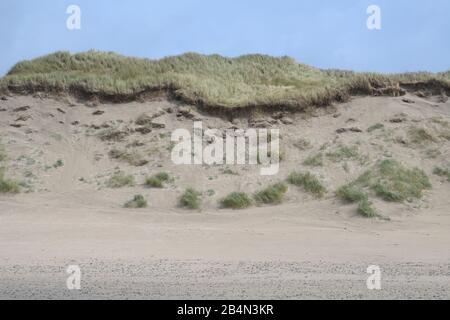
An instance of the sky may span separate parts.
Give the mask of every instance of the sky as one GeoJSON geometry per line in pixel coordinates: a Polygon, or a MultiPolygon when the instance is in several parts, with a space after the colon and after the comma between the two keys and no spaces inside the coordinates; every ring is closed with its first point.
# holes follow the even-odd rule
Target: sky
{"type": "Polygon", "coordinates": [[[287,0],[159,0],[130,0],[124,1],[102,0],[0,0],[0,75],[5,74],[16,62],[61,50],[76,52],[92,49],[117,52],[129,56],[156,58],[190,52],[209,54],[216,53],[227,56],[236,56],[252,53],[260,53],[278,56],[291,56],[300,62],[323,68],[333,68],[383,72],[428,71],[445,71],[450,69],[450,0],[323,0],[319,1],[287,0]],[[66,12],[68,5],[77,5],[81,11],[81,30],[69,30],[65,24],[70,15],[66,12]],[[371,4],[380,7],[381,30],[369,30],[366,23],[370,15],[366,10],[371,4]]]}

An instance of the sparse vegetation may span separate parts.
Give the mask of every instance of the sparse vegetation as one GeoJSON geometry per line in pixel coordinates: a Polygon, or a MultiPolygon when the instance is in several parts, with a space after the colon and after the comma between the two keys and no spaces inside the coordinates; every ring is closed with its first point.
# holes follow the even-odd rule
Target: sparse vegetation
{"type": "Polygon", "coordinates": [[[53,169],[54,167],[55,169],[61,167],[65,166],[64,165],[64,163],[62,159],[58,159],[53,165],[53,169]]]}
{"type": "Polygon", "coordinates": [[[224,108],[262,106],[270,108],[274,106],[283,106],[302,110],[309,106],[327,105],[335,101],[346,101],[351,94],[373,94],[398,95],[400,91],[399,84],[419,81],[432,83],[445,88],[449,88],[449,73],[408,73],[391,75],[334,70],[324,70],[298,63],[294,59],[287,57],[272,57],[265,55],[248,55],[235,58],[227,58],[216,55],[208,56],[192,53],[155,60],[125,57],[114,53],[90,51],[81,53],[58,52],[29,61],[18,62],[0,81],[0,91],[12,90],[34,92],[38,91],[55,92],[77,92],[96,97],[118,99],[134,99],[144,92],[154,90],[166,90],[175,91],[178,98],[186,102],[224,108]]]}
{"type": "Polygon", "coordinates": [[[288,189],[287,185],[284,183],[277,183],[265,188],[265,189],[254,194],[254,198],[256,202],[261,203],[267,204],[280,203],[282,200],[284,195],[287,191],[288,189]]]}
{"type": "Polygon", "coordinates": [[[386,201],[402,202],[402,201],[414,198],[421,198],[424,190],[431,188],[431,184],[426,174],[418,168],[408,169],[395,160],[384,160],[377,163],[372,170],[368,170],[352,183],[351,186],[357,188],[367,188],[375,192],[376,195],[386,201]]]}
{"type": "Polygon", "coordinates": [[[295,147],[303,151],[308,149],[312,148],[311,143],[307,140],[302,138],[292,144],[295,146],[295,147]]]}
{"type": "Polygon", "coordinates": [[[326,192],[326,188],[322,184],[319,179],[309,172],[304,173],[298,172],[294,172],[289,175],[287,180],[289,183],[303,188],[307,192],[312,194],[319,198],[323,197],[326,192]]]}
{"type": "Polygon", "coordinates": [[[333,151],[329,151],[331,152],[326,153],[327,158],[332,161],[335,162],[340,162],[346,160],[355,160],[359,158],[358,148],[355,146],[350,147],[342,145],[340,145],[333,151]]]}
{"type": "Polygon", "coordinates": [[[435,167],[433,171],[434,174],[442,177],[446,177],[448,182],[450,182],[450,169],[443,168],[439,167],[435,167]]]}
{"type": "Polygon", "coordinates": [[[414,144],[424,144],[429,143],[436,142],[436,138],[427,130],[425,128],[415,127],[416,126],[412,127],[408,130],[408,134],[410,142],[414,144]]]}
{"type": "Polygon", "coordinates": [[[222,208],[242,209],[246,208],[252,205],[252,201],[251,199],[246,193],[242,192],[232,192],[220,201],[222,208]]]}
{"type": "Polygon", "coordinates": [[[11,194],[20,192],[20,188],[19,183],[13,180],[5,178],[4,168],[0,168],[0,193],[11,193],[11,194]]]}
{"type": "Polygon", "coordinates": [[[143,166],[147,164],[148,160],[143,159],[143,157],[138,151],[134,150],[130,152],[126,150],[113,149],[109,151],[109,154],[110,158],[119,160],[124,161],[134,166],[143,166]]]}
{"type": "Polygon", "coordinates": [[[318,153],[314,155],[312,155],[310,156],[303,161],[303,164],[306,166],[310,166],[314,167],[323,166],[323,155],[322,153],[318,153]]]}
{"type": "Polygon", "coordinates": [[[336,195],[341,199],[345,201],[350,203],[359,202],[363,200],[367,200],[368,199],[368,195],[364,192],[354,186],[350,185],[346,185],[341,187],[336,191],[336,195]]]}
{"type": "Polygon", "coordinates": [[[359,200],[357,212],[361,215],[368,218],[379,217],[379,215],[375,209],[373,207],[371,202],[367,199],[362,199],[360,202],[359,200]]]}
{"type": "Polygon", "coordinates": [[[125,203],[124,206],[126,208],[144,208],[148,206],[148,204],[143,195],[135,195],[133,199],[125,203]]]}
{"type": "Polygon", "coordinates": [[[187,188],[181,197],[179,201],[180,206],[185,208],[192,209],[199,209],[201,202],[201,197],[200,199],[201,194],[192,188],[187,188]]]}
{"type": "Polygon", "coordinates": [[[107,182],[107,186],[111,188],[120,188],[128,186],[134,186],[135,182],[134,176],[130,175],[126,175],[125,173],[121,172],[116,172],[107,182]]]}
{"type": "Polygon", "coordinates": [[[0,144],[0,162],[5,161],[7,159],[7,155],[5,149],[4,151],[4,147],[0,144]]]}
{"type": "Polygon", "coordinates": [[[383,129],[384,127],[384,125],[380,123],[376,123],[378,124],[375,124],[371,126],[367,129],[367,133],[368,131],[369,133],[374,131],[376,130],[383,129]]]}
{"type": "Polygon", "coordinates": [[[156,188],[163,188],[165,182],[169,182],[171,180],[169,174],[165,172],[160,172],[148,178],[145,181],[145,185],[149,187],[156,188]]]}

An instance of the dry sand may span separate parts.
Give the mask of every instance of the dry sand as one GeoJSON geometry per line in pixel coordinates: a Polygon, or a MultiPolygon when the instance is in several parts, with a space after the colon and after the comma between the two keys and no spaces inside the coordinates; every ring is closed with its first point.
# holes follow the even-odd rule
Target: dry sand
{"type": "MultiPolygon", "coordinates": [[[[349,103],[318,111],[314,114],[289,115],[294,123],[286,125],[267,116],[259,116],[281,130],[284,157],[278,176],[262,177],[254,166],[177,166],[171,163],[168,150],[170,132],[177,127],[192,128],[192,119],[177,116],[178,111],[192,108],[164,101],[90,107],[78,103],[43,98],[16,96],[0,103],[0,134],[8,155],[8,176],[26,182],[25,192],[15,195],[0,195],[0,299],[54,299],[115,298],[160,299],[165,298],[210,299],[215,298],[356,299],[450,298],[450,182],[431,174],[435,165],[448,166],[450,142],[443,139],[425,146],[408,146],[401,143],[411,126],[423,127],[437,135],[447,130],[441,120],[450,120],[450,103],[407,95],[416,103],[404,103],[401,97],[356,98],[349,103]],[[358,216],[354,205],[347,205],[335,198],[333,190],[361,174],[368,166],[383,157],[391,157],[410,167],[418,166],[428,173],[433,185],[423,199],[403,204],[388,203],[373,199],[377,209],[392,220],[368,219],[358,216]],[[238,190],[253,192],[272,182],[283,180],[294,169],[310,170],[320,177],[329,190],[324,200],[318,200],[292,186],[282,204],[236,211],[218,208],[218,200],[230,192],[238,190]],[[306,168],[301,161],[323,148],[331,150],[340,144],[355,145],[364,159],[335,163],[327,161],[323,167],[306,168]],[[136,140],[143,144],[135,149],[150,163],[137,167],[108,157],[108,150],[122,148],[136,140]],[[188,185],[203,192],[202,210],[192,212],[177,207],[177,199],[188,185]],[[157,120],[166,126],[144,135],[133,131],[135,119],[144,112],[151,114],[163,110],[157,120]],[[106,188],[105,183],[118,168],[137,177],[137,186],[118,189],[106,188]],[[162,189],[148,189],[142,186],[145,176],[163,170],[175,177],[175,181],[162,189]],[[69,291],[66,287],[67,265],[79,265],[82,272],[82,291],[69,291]],[[382,290],[370,291],[366,286],[368,265],[379,265],[382,271],[382,290]],[[103,141],[97,136],[104,125],[131,132],[122,142],[103,141]],[[143,194],[149,202],[149,208],[136,210],[125,209],[121,206],[135,194],[143,194]],[[301,139],[307,139],[312,146],[304,151],[294,146],[301,139]],[[385,129],[368,133],[365,129],[378,122],[385,124],[385,129]],[[335,133],[338,128],[359,127],[363,132],[335,133]],[[60,158],[65,164],[57,169],[52,166],[60,158]],[[228,167],[239,175],[223,174],[228,167]],[[30,106],[27,111],[13,111],[21,106],[30,106]],[[24,121],[15,121],[22,115],[32,116],[24,121]],[[105,111],[100,115],[91,115],[96,110],[105,111]],[[21,123],[19,128],[9,125],[21,123]],[[402,118],[402,122],[389,121],[402,118]]],[[[233,122],[192,111],[194,119],[202,120],[205,128],[249,127],[247,119],[239,119],[233,122]]]]}

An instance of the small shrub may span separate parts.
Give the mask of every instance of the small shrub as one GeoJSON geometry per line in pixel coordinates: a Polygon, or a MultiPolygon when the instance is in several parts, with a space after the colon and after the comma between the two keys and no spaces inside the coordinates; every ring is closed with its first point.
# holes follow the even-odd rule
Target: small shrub
{"type": "Polygon", "coordinates": [[[322,153],[318,153],[318,154],[311,156],[310,156],[303,161],[303,164],[306,166],[310,166],[314,167],[323,166],[323,155],[322,153]]]}
{"type": "Polygon", "coordinates": [[[281,202],[284,195],[287,191],[288,189],[287,185],[284,183],[278,183],[270,186],[263,190],[256,193],[255,192],[254,199],[259,203],[271,204],[274,203],[279,203],[281,202]]]}
{"type": "Polygon", "coordinates": [[[368,131],[369,133],[374,131],[376,130],[383,129],[384,127],[384,125],[380,123],[376,123],[378,124],[375,124],[371,126],[367,129],[367,133],[368,131]]]}
{"type": "Polygon", "coordinates": [[[233,192],[231,193],[221,200],[221,203],[222,207],[226,208],[239,209],[243,209],[248,207],[252,204],[252,200],[250,198],[246,193],[242,192],[233,192]]]}
{"type": "Polygon", "coordinates": [[[118,172],[120,173],[116,173],[107,181],[107,186],[111,188],[121,188],[127,186],[134,186],[135,182],[134,176],[130,175],[126,175],[122,172],[118,172]]]}
{"type": "Polygon", "coordinates": [[[193,189],[191,188],[187,188],[181,197],[179,201],[180,206],[185,208],[192,209],[197,209],[200,207],[201,201],[200,196],[201,194],[193,189]]]}
{"type": "Polygon", "coordinates": [[[124,206],[126,208],[144,208],[148,206],[147,202],[144,197],[145,196],[140,195],[135,195],[133,199],[125,203],[124,206]]]}
{"type": "Polygon", "coordinates": [[[324,196],[326,189],[318,179],[312,174],[308,172],[304,173],[293,172],[289,175],[288,180],[289,183],[303,188],[307,192],[308,192],[320,198],[324,196]]]}

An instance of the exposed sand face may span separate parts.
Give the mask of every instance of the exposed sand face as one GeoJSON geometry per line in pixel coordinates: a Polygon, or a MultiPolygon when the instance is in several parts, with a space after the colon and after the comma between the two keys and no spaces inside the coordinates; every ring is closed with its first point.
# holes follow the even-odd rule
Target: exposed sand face
{"type": "Polygon", "coordinates": [[[405,145],[408,127],[424,127],[435,135],[449,131],[440,120],[450,120],[450,103],[409,96],[415,103],[403,103],[404,97],[355,98],[352,102],[316,112],[318,116],[288,115],[294,122],[287,125],[266,116],[261,117],[274,123],[269,127],[281,129],[283,157],[278,175],[262,177],[257,166],[176,166],[170,160],[170,133],[177,128],[192,129],[193,120],[202,120],[204,128],[250,127],[247,119],[239,119],[233,123],[193,111],[193,119],[177,116],[178,110],[190,108],[163,101],[89,107],[80,104],[27,97],[10,97],[0,105],[0,134],[8,155],[8,177],[26,181],[33,192],[0,196],[0,298],[235,298],[450,298],[450,197],[450,183],[432,174],[434,166],[448,166],[450,142],[442,138],[430,144],[418,146],[405,145]],[[333,195],[336,188],[360,175],[368,166],[389,155],[409,167],[420,166],[429,176],[434,187],[421,200],[399,204],[373,199],[376,208],[391,221],[358,217],[354,205],[344,204],[333,195]],[[317,200],[295,187],[290,187],[283,204],[236,211],[218,208],[218,200],[231,191],[254,192],[273,182],[284,180],[291,170],[313,171],[323,182],[329,191],[323,200],[317,200]],[[321,150],[332,151],[339,144],[357,147],[360,158],[336,163],[326,159],[323,166],[310,168],[302,165],[303,160],[321,150]],[[140,146],[127,148],[136,150],[150,163],[139,167],[109,157],[107,152],[114,148],[124,149],[137,139],[140,146]],[[203,205],[201,211],[188,211],[177,207],[178,198],[188,185],[202,192],[203,205]],[[70,263],[82,267],[85,289],[75,294],[65,288],[65,269],[70,263]],[[136,118],[144,112],[150,115],[158,113],[155,121],[166,126],[145,135],[134,131],[136,118]],[[108,188],[104,185],[117,168],[136,177],[136,186],[117,189],[108,188]],[[161,171],[168,171],[176,179],[161,189],[149,189],[141,186],[146,176],[161,171]],[[365,283],[368,265],[379,265],[383,271],[383,290],[375,292],[367,290],[365,283]],[[102,141],[98,136],[106,124],[129,133],[122,141],[102,141]],[[136,194],[145,195],[149,208],[136,210],[124,209],[122,205],[136,194]],[[362,132],[335,133],[338,128],[360,128],[362,132]],[[367,128],[377,123],[384,123],[384,129],[367,132],[367,128]],[[312,145],[304,150],[295,146],[304,138],[312,145]],[[225,168],[235,171],[237,175],[223,174],[225,168]],[[15,112],[14,108],[29,106],[28,110],[15,112]],[[52,167],[60,159],[64,162],[61,167],[52,167]],[[32,116],[24,121],[15,121],[22,116],[32,116]],[[105,111],[100,115],[92,115],[97,110],[105,111]],[[9,124],[22,124],[18,129],[9,124]]]}

